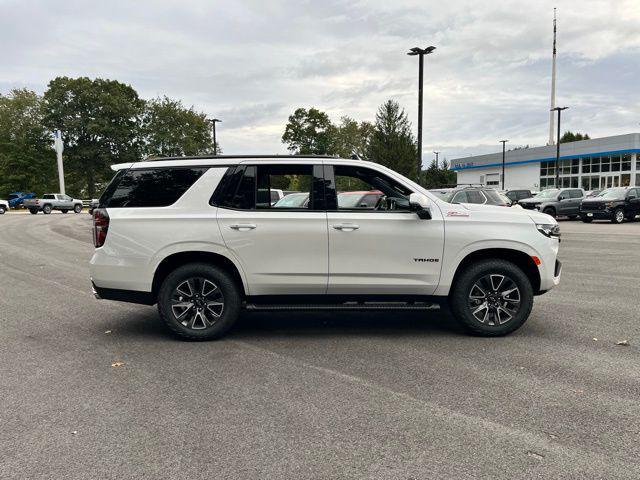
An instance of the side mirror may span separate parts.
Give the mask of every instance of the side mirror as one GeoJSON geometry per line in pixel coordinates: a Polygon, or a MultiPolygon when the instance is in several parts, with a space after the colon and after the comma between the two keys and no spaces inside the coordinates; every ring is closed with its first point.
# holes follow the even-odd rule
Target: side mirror
{"type": "Polygon", "coordinates": [[[430,211],[431,202],[429,200],[426,196],[420,193],[411,193],[409,197],[409,204],[410,210],[416,212],[420,219],[431,219],[432,217],[430,211]]]}

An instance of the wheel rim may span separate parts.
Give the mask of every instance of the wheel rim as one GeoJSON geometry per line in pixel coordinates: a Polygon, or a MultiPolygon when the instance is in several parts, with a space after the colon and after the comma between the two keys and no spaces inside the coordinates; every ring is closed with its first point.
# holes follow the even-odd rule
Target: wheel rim
{"type": "Polygon", "coordinates": [[[623,211],[619,210],[617,210],[615,215],[616,219],[617,222],[620,223],[624,220],[624,215],[623,211]]]}
{"type": "Polygon", "coordinates": [[[195,330],[203,330],[212,327],[222,315],[224,308],[224,297],[220,289],[210,280],[200,277],[194,277],[183,281],[174,289],[171,299],[171,310],[175,319],[185,327],[195,330]]]}
{"type": "Polygon", "coordinates": [[[499,326],[511,321],[519,311],[521,302],[520,290],[514,281],[506,275],[493,273],[495,274],[488,274],[478,279],[471,288],[468,298],[468,306],[473,317],[479,322],[486,325],[499,326]]]}

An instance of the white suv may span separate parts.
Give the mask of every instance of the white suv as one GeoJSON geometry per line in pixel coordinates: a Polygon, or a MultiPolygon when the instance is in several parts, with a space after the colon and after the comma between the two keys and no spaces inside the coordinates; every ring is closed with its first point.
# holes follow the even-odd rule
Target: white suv
{"type": "Polygon", "coordinates": [[[113,166],[117,173],[105,191],[94,214],[94,240],[96,248],[89,269],[97,298],[158,305],[160,316],[170,329],[184,338],[219,338],[233,325],[242,310],[305,310],[428,309],[435,303],[448,304],[455,319],[470,333],[491,336],[503,335],[518,329],[530,315],[534,297],[558,285],[561,267],[557,257],[560,239],[556,220],[539,212],[480,205],[446,203],[402,175],[375,163],[316,156],[252,157],[174,158],[113,166]],[[309,194],[309,201],[303,206],[287,207],[291,202],[272,203],[269,192],[275,189],[309,194]],[[370,192],[378,201],[341,207],[336,198],[342,192],[370,192]]]}

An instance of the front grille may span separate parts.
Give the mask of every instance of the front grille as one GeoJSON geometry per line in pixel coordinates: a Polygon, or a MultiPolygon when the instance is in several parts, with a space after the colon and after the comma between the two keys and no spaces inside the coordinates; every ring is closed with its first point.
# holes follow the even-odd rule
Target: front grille
{"type": "Polygon", "coordinates": [[[538,204],[530,203],[522,203],[520,204],[524,209],[528,209],[533,210],[537,208],[538,204]]]}
{"type": "Polygon", "coordinates": [[[586,211],[593,210],[591,211],[600,210],[604,210],[604,205],[603,203],[583,202],[581,206],[582,211],[586,211]]]}

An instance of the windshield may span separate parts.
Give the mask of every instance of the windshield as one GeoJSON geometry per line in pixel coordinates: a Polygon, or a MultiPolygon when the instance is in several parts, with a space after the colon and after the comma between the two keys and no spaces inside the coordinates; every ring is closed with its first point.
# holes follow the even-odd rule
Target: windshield
{"type": "Polygon", "coordinates": [[[626,189],[624,188],[612,188],[606,189],[596,196],[599,198],[606,199],[622,199],[625,197],[626,189]]]}
{"type": "Polygon", "coordinates": [[[555,198],[560,190],[553,188],[555,189],[551,189],[545,190],[541,192],[533,198],[540,199],[551,198],[555,198]]]}
{"type": "Polygon", "coordinates": [[[296,194],[291,194],[287,195],[275,203],[274,208],[298,208],[303,207],[308,197],[308,193],[298,193],[296,194]]]}
{"type": "Polygon", "coordinates": [[[441,199],[445,200],[448,197],[450,193],[449,191],[437,190],[429,190],[430,192],[440,199],[441,199]]]}

